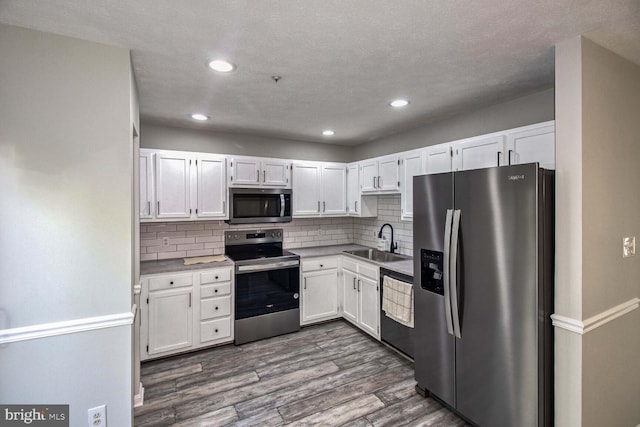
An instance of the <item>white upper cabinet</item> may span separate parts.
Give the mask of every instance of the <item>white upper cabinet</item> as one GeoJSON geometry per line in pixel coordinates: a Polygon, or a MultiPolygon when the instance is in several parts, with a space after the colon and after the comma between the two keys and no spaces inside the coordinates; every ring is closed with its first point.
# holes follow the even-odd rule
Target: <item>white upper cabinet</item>
{"type": "Polygon", "coordinates": [[[314,162],[293,163],[293,217],[302,217],[341,215],[346,215],[347,191],[346,164],[341,164],[314,162]]]}
{"type": "Polygon", "coordinates": [[[237,156],[230,159],[230,163],[229,186],[238,187],[279,187],[290,188],[291,184],[291,177],[290,161],[279,159],[275,159],[252,157],[237,156]]]}
{"type": "Polygon", "coordinates": [[[145,149],[140,149],[139,156],[139,213],[141,219],[147,219],[153,217],[155,205],[153,199],[153,152],[145,149]]]}
{"type": "Polygon", "coordinates": [[[274,159],[264,159],[262,162],[262,183],[267,186],[290,187],[290,176],[291,174],[289,161],[274,159]]]}
{"type": "Polygon", "coordinates": [[[199,218],[216,218],[223,219],[228,218],[227,211],[226,158],[222,156],[208,155],[200,154],[196,159],[196,165],[197,177],[196,183],[197,191],[197,199],[196,216],[199,218]]]}
{"type": "Polygon", "coordinates": [[[555,128],[554,121],[551,121],[522,128],[515,132],[511,132],[507,134],[507,164],[520,164],[538,162],[541,167],[547,169],[555,169],[555,128]]]}
{"type": "Polygon", "coordinates": [[[292,196],[293,202],[293,216],[319,216],[321,211],[321,188],[320,184],[321,168],[321,164],[308,162],[310,163],[293,163],[293,177],[292,175],[293,184],[292,196]]]}
{"type": "Polygon", "coordinates": [[[190,171],[191,157],[188,153],[177,152],[161,151],[155,154],[156,162],[156,218],[187,218],[191,216],[190,197],[190,171]]]}
{"type": "Polygon", "coordinates": [[[425,166],[424,173],[429,174],[452,172],[453,152],[450,142],[433,146],[430,146],[425,149],[425,166]]]}
{"type": "Polygon", "coordinates": [[[368,195],[362,196],[360,188],[360,182],[361,176],[359,163],[354,163],[347,165],[347,212],[349,216],[364,217],[373,217],[377,216],[377,209],[378,203],[376,195],[368,195]]]}
{"type": "Polygon", "coordinates": [[[366,193],[379,193],[398,192],[400,183],[399,166],[399,159],[398,155],[390,155],[374,159],[366,160],[361,162],[361,178],[360,182],[361,188],[361,192],[366,193]]]}
{"type": "Polygon", "coordinates": [[[347,212],[346,200],[347,180],[347,172],[346,165],[342,164],[324,164],[321,169],[322,197],[322,215],[345,215],[347,212]]]}
{"type": "Polygon", "coordinates": [[[423,174],[425,170],[425,150],[417,150],[404,153],[400,156],[400,165],[401,183],[400,187],[401,191],[401,219],[406,220],[413,218],[413,178],[414,176],[423,174]]]}
{"type": "Polygon", "coordinates": [[[453,142],[455,170],[463,170],[476,169],[499,166],[506,164],[504,160],[505,142],[505,137],[501,135],[498,136],[474,138],[453,142]]]}

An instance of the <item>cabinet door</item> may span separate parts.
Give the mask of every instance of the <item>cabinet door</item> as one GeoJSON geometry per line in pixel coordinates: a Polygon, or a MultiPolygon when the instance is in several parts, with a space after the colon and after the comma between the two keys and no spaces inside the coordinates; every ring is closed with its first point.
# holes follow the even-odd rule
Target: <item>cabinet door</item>
{"type": "Polygon", "coordinates": [[[483,138],[463,141],[453,143],[455,158],[456,170],[464,170],[484,168],[499,166],[506,164],[503,160],[504,148],[504,136],[496,136],[498,137],[483,138]]]}
{"type": "Polygon", "coordinates": [[[428,147],[425,150],[425,173],[430,174],[443,173],[452,171],[452,153],[451,144],[440,144],[428,147]]]}
{"type": "Polygon", "coordinates": [[[237,157],[230,160],[231,169],[230,178],[230,186],[256,186],[260,184],[260,159],[254,158],[237,157]]]}
{"type": "Polygon", "coordinates": [[[190,166],[191,158],[183,153],[176,153],[162,152],[156,154],[156,183],[157,187],[156,192],[156,218],[188,218],[191,214],[190,199],[189,195],[190,189],[190,166]]]}
{"type": "Polygon", "coordinates": [[[322,185],[322,215],[343,215],[347,213],[346,202],[346,190],[347,184],[346,180],[347,176],[345,165],[323,165],[321,177],[322,185]]]}
{"type": "Polygon", "coordinates": [[[338,316],[338,280],[337,269],[333,269],[329,271],[321,271],[303,274],[302,293],[302,323],[309,323],[315,321],[330,319],[338,316]]]}
{"type": "Polygon", "coordinates": [[[153,218],[153,186],[152,188],[153,180],[153,155],[150,151],[144,150],[140,150],[139,155],[139,199],[140,219],[153,218]]]}
{"type": "Polygon", "coordinates": [[[321,209],[320,175],[321,171],[319,164],[303,163],[299,163],[293,165],[293,216],[319,216],[321,209]]]}
{"type": "Polygon", "coordinates": [[[510,134],[507,137],[507,160],[508,164],[520,164],[538,162],[540,167],[548,169],[555,169],[555,125],[549,123],[527,130],[510,134]]]}
{"type": "Polygon", "coordinates": [[[398,191],[400,178],[399,169],[399,160],[398,156],[394,155],[392,156],[387,156],[379,159],[378,174],[379,172],[378,183],[378,189],[381,191],[398,191]]]}
{"type": "Polygon", "coordinates": [[[262,182],[264,186],[286,187],[290,186],[290,170],[288,161],[273,159],[268,159],[266,160],[262,160],[262,182]]]}
{"type": "Polygon", "coordinates": [[[359,211],[358,206],[360,198],[359,179],[359,166],[356,162],[356,164],[351,164],[347,166],[347,212],[351,215],[357,215],[359,211]]]}
{"type": "Polygon", "coordinates": [[[378,282],[360,275],[358,279],[359,283],[359,305],[358,310],[360,315],[359,324],[362,329],[377,338],[379,338],[379,313],[380,315],[379,301],[378,282]]]}
{"type": "Polygon", "coordinates": [[[343,270],[343,287],[342,285],[343,293],[343,304],[342,313],[345,318],[355,323],[358,323],[358,305],[357,274],[347,270],[343,270]]]}
{"type": "Polygon", "coordinates": [[[200,218],[211,217],[226,218],[226,197],[227,192],[226,179],[226,158],[218,156],[199,156],[196,161],[197,175],[197,206],[196,215],[200,218]]]}
{"type": "Polygon", "coordinates": [[[401,219],[409,219],[413,218],[413,177],[423,173],[424,151],[420,150],[415,152],[404,154],[401,158],[401,219]]]}
{"type": "Polygon", "coordinates": [[[150,292],[148,306],[148,351],[149,355],[181,349],[187,349],[193,345],[193,322],[192,287],[187,288],[175,289],[163,291],[150,292]]]}
{"type": "Polygon", "coordinates": [[[360,183],[362,192],[373,192],[378,191],[378,187],[377,183],[378,179],[378,163],[376,159],[371,161],[366,161],[361,163],[361,176],[360,183]]]}

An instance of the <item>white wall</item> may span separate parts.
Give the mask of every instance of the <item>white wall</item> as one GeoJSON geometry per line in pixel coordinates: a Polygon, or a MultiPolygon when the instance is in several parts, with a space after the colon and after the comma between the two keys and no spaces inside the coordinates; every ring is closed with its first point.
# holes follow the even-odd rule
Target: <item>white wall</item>
{"type": "MultiPolygon", "coordinates": [[[[556,45],[556,174],[557,179],[556,210],[556,291],[555,314],[589,324],[594,317],[640,296],[640,257],[622,258],[622,237],[640,235],[638,184],[640,176],[637,166],[640,160],[640,122],[637,115],[640,110],[640,67],[581,37],[556,45]]],[[[632,426],[640,423],[640,367],[638,356],[640,352],[640,310],[636,309],[582,335],[556,328],[556,424],[564,426],[632,426]]]]}
{"type": "Polygon", "coordinates": [[[371,142],[360,145],[354,147],[351,160],[355,161],[379,156],[452,141],[547,121],[554,119],[554,91],[551,87],[538,92],[511,100],[461,114],[371,142]]]}
{"type": "Polygon", "coordinates": [[[141,135],[141,147],[147,148],[200,152],[282,158],[288,159],[347,162],[351,155],[351,147],[346,146],[280,139],[250,135],[207,131],[172,127],[148,123],[143,120],[141,135]]]}
{"type": "MultiPolygon", "coordinates": [[[[0,307],[7,315],[0,329],[0,338],[18,327],[36,327],[53,322],[72,321],[117,314],[126,316],[131,311],[132,247],[132,215],[130,60],[127,50],[0,24],[0,237],[0,307]]],[[[0,347],[0,401],[4,403],[66,403],[71,405],[71,425],[85,425],[89,405],[107,403],[110,425],[127,426],[131,421],[131,325],[10,343],[0,347]]]]}

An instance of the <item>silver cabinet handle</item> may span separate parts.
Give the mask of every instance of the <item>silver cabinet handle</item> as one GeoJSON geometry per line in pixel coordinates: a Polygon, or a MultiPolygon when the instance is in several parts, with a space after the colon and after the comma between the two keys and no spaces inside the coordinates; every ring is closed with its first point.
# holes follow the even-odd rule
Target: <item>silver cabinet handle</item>
{"type": "Polygon", "coordinates": [[[356,277],[353,277],[353,289],[356,290],[356,277]]]}
{"type": "Polygon", "coordinates": [[[317,211],[320,212],[320,201],[316,202],[318,203],[317,211]]]}
{"type": "Polygon", "coordinates": [[[500,157],[501,153],[499,150],[497,153],[497,166],[500,166],[500,157]]]}
{"type": "Polygon", "coordinates": [[[380,176],[378,176],[378,188],[382,188],[382,181],[380,176]]]}
{"type": "Polygon", "coordinates": [[[256,170],[256,182],[257,182],[261,181],[259,179],[259,170],[256,170]]]}
{"type": "Polygon", "coordinates": [[[376,178],[374,175],[373,180],[373,188],[376,188],[376,178]]]}
{"type": "Polygon", "coordinates": [[[160,213],[160,203],[161,202],[157,201],[157,215],[161,214],[160,213]]]}
{"type": "Polygon", "coordinates": [[[147,214],[150,215],[151,215],[150,207],[151,203],[152,202],[148,201],[148,210],[147,214]]]}
{"type": "Polygon", "coordinates": [[[326,203],[327,202],[323,201],[323,212],[326,212],[326,203]]]}
{"type": "Polygon", "coordinates": [[[461,211],[459,209],[454,211],[453,218],[453,224],[451,236],[451,240],[452,246],[450,259],[451,267],[450,278],[451,291],[450,293],[451,299],[452,319],[454,335],[459,339],[461,338],[458,304],[457,299],[457,260],[458,242],[461,211]]]}
{"type": "Polygon", "coordinates": [[[358,208],[357,207],[358,201],[355,201],[354,203],[355,207],[355,211],[356,213],[358,212],[358,208]]]}
{"type": "Polygon", "coordinates": [[[305,289],[306,291],[307,287],[307,279],[305,276],[304,281],[303,289],[305,289]]]}
{"type": "Polygon", "coordinates": [[[225,213],[226,213],[226,202],[224,199],[222,202],[222,212],[225,213]]]}
{"type": "Polygon", "coordinates": [[[192,293],[189,293],[189,307],[193,306],[192,305],[192,293]]]}
{"type": "Polygon", "coordinates": [[[263,170],[263,183],[266,182],[266,170],[263,170]]]}
{"type": "Polygon", "coordinates": [[[512,155],[513,150],[508,150],[508,165],[509,165],[513,164],[511,162],[512,157],[511,153],[512,155]]]}
{"type": "Polygon", "coordinates": [[[452,222],[453,214],[453,210],[448,209],[446,213],[446,218],[444,238],[443,272],[444,297],[445,309],[445,315],[447,330],[450,335],[454,335],[452,320],[451,306],[450,289],[450,257],[451,235],[452,222]]]}
{"type": "Polygon", "coordinates": [[[358,285],[357,287],[357,291],[360,292],[360,284],[361,282],[359,278],[357,281],[358,285]]]}

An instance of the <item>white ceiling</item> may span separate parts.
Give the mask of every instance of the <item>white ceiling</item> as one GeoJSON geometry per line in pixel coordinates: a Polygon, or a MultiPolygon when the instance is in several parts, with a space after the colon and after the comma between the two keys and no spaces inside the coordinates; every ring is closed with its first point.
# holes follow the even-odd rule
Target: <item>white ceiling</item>
{"type": "Polygon", "coordinates": [[[354,145],[433,121],[457,113],[554,85],[554,44],[582,34],[640,65],[640,0],[480,0],[395,0],[181,0],[0,0],[0,22],[129,48],[139,89],[142,120],[188,127],[267,135],[292,139],[354,145]],[[214,74],[207,66],[208,60],[225,56],[237,65],[237,71],[227,75],[214,74]],[[400,97],[411,99],[410,107],[398,110],[387,106],[388,101],[400,97]],[[187,116],[200,111],[212,117],[208,123],[195,123],[187,116]],[[337,134],[331,138],[321,136],[322,129],[333,128],[337,134]],[[283,77],[277,84],[270,78],[275,74],[283,77]]]}

